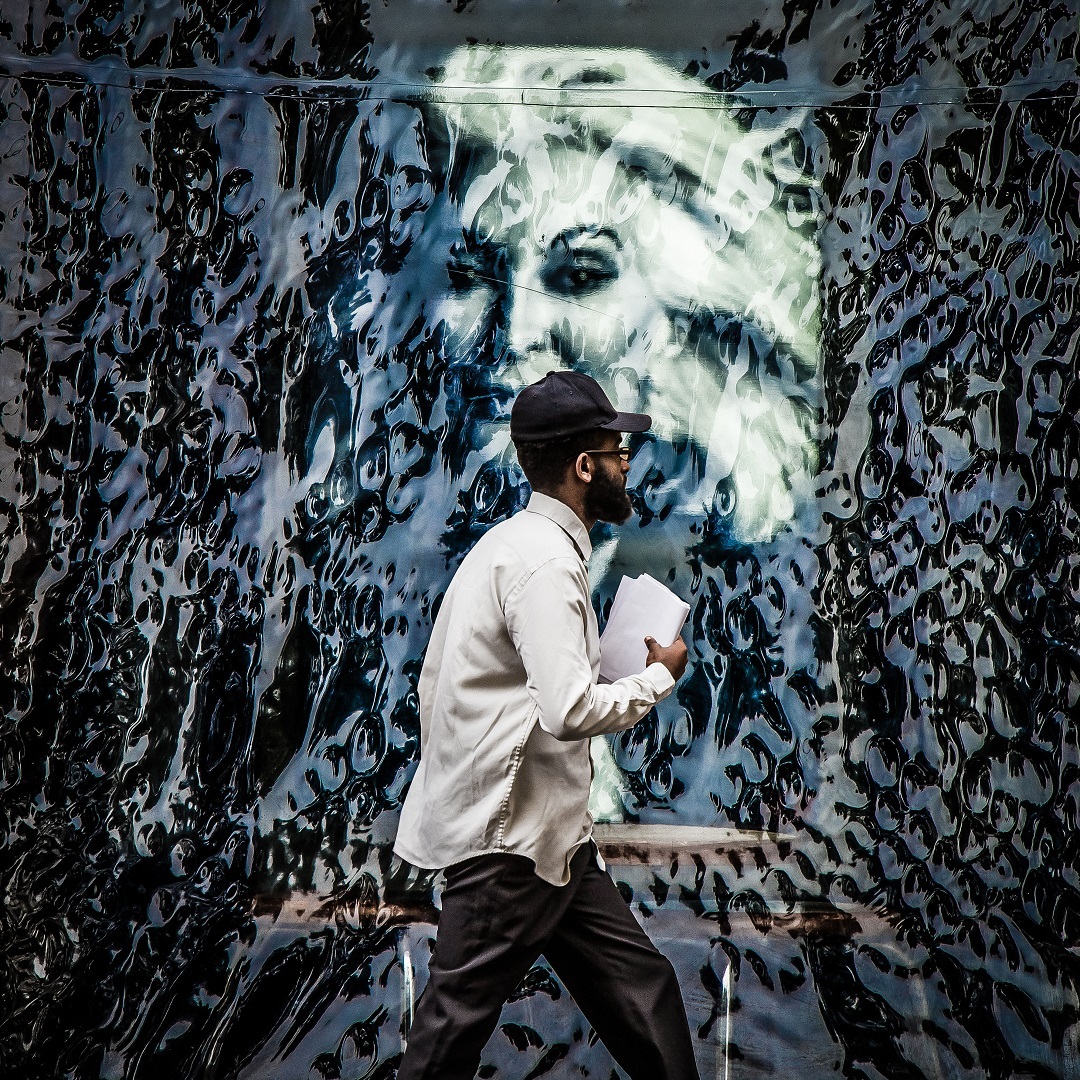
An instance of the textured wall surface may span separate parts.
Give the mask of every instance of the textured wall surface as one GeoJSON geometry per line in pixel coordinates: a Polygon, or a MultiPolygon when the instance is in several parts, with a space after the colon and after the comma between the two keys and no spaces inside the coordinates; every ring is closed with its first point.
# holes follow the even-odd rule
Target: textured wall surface
{"type": "MultiPolygon", "coordinates": [[[[594,588],[601,616],[622,573],[653,572],[690,601],[691,670],[675,694],[634,730],[595,745],[597,817],[622,825],[611,872],[679,971],[708,1076],[1080,1077],[1080,504],[1080,18],[1075,0],[889,3],[800,0],[763,5],[397,0],[309,3],[1,0],[0,9],[0,1075],[16,1077],[392,1077],[431,931],[429,881],[397,915],[377,912],[398,810],[419,753],[415,680],[436,604],[464,552],[527,496],[505,432],[508,404],[519,385],[560,364],[593,372],[622,406],[655,415],[630,472],[636,519],[595,535],[594,588]]],[[[525,981],[486,1052],[484,1077],[612,1076],[614,1066],[552,975],[540,965],[525,981]]]]}

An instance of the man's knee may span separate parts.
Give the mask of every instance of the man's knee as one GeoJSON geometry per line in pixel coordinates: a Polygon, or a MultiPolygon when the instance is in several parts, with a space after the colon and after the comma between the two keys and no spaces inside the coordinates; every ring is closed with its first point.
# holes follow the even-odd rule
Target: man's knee
{"type": "Polygon", "coordinates": [[[637,959],[634,972],[627,979],[628,992],[638,997],[646,1009],[652,1009],[673,996],[681,998],[681,992],[677,976],[673,966],[666,956],[654,948],[643,950],[637,959]]]}
{"type": "Polygon", "coordinates": [[[681,997],[681,990],[675,970],[669,959],[661,953],[658,953],[655,963],[657,984],[662,986],[665,993],[670,993],[681,997]]]}

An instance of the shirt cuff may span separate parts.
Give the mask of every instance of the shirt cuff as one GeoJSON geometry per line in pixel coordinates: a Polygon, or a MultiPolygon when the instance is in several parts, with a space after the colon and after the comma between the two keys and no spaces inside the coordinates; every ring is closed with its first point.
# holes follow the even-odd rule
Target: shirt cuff
{"type": "Polygon", "coordinates": [[[658,701],[667,696],[677,683],[665,665],[659,662],[655,662],[647,666],[645,673],[656,690],[658,701]]]}

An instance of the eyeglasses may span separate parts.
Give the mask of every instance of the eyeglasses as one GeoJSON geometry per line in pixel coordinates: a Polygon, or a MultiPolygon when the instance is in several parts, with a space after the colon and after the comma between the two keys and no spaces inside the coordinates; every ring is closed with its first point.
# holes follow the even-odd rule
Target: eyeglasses
{"type": "Polygon", "coordinates": [[[614,454],[619,456],[624,463],[629,463],[634,453],[633,447],[625,446],[613,449],[599,450],[586,450],[581,452],[591,455],[609,455],[614,454]]]}

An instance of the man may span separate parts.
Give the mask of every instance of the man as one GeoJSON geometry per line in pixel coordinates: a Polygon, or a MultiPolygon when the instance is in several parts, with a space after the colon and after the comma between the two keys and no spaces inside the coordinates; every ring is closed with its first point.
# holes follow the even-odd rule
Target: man
{"type": "Polygon", "coordinates": [[[420,680],[422,758],[403,808],[395,852],[414,866],[446,869],[440,924],[427,990],[420,1001],[398,1080],[472,1078],[505,999],[542,953],[623,1069],[641,1080],[697,1077],[686,1017],[672,966],[651,944],[601,865],[591,835],[589,738],[633,726],[669,693],[686,668],[687,650],[681,639],[666,648],[649,638],[646,671],[608,685],[597,685],[600,644],[588,586],[589,530],[598,521],[625,522],[632,511],[625,487],[630,454],[620,447],[619,432],[645,432],[652,422],[645,414],[617,412],[594,379],[579,372],[557,371],[520,391],[511,410],[510,433],[533,494],[526,509],[488,531],[465,559],[446,593],[435,623],[420,680]]]}

